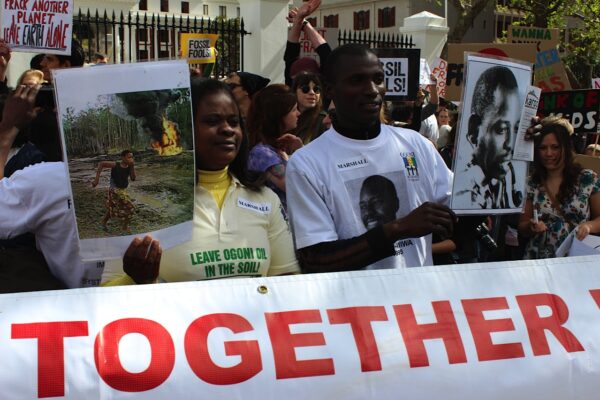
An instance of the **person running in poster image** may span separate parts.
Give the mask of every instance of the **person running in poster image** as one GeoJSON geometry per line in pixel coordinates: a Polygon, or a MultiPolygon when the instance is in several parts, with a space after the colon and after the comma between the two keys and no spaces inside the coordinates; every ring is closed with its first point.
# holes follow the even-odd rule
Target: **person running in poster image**
{"type": "Polygon", "coordinates": [[[286,172],[286,191],[291,222],[301,263],[306,272],[326,272],[365,269],[413,267],[432,264],[430,233],[435,232],[445,238],[451,235],[456,216],[445,204],[449,199],[452,175],[431,143],[416,131],[384,125],[379,121],[385,93],[384,72],[376,55],[368,48],[355,44],[339,46],[332,52],[325,66],[326,94],[335,102],[336,110],[332,128],[298,151],[290,158],[286,172]],[[380,218],[368,209],[375,200],[366,196],[372,177],[379,175],[393,182],[396,194],[402,198],[393,201],[393,218],[380,218]]]}
{"type": "Polygon", "coordinates": [[[121,229],[126,233],[129,229],[129,225],[135,211],[135,207],[129,196],[127,189],[130,180],[135,181],[137,177],[134,166],[134,160],[133,153],[129,150],[123,150],[121,153],[121,159],[119,162],[109,161],[101,161],[98,165],[95,179],[92,183],[92,188],[98,185],[101,173],[105,169],[111,169],[109,191],[108,189],[107,209],[106,213],[101,222],[103,229],[107,231],[107,224],[111,218],[121,219],[121,229]]]}

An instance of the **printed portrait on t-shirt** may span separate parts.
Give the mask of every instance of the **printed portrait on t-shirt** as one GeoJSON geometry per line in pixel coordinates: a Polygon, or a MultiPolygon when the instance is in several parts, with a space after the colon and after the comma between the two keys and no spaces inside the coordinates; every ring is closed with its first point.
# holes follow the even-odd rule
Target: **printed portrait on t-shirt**
{"type": "Polygon", "coordinates": [[[346,181],[346,185],[352,204],[353,209],[357,218],[361,221],[365,231],[392,221],[408,213],[404,209],[408,205],[405,186],[401,183],[404,179],[400,171],[383,174],[377,174],[346,181]]]}

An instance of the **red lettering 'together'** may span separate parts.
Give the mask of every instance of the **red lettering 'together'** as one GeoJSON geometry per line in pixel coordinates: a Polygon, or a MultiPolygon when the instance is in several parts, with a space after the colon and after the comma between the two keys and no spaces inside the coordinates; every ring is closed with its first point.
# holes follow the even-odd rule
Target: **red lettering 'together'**
{"type": "MultiPolygon", "coordinates": [[[[94,362],[99,375],[110,388],[126,392],[142,392],[158,387],[168,379],[175,365],[175,346],[169,331],[156,321],[138,318],[126,318],[111,322],[101,329],[94,341],[94,362]],[[143,372],[131,373],[124,368],[119,357],[119,344],[122,338],[131,333],[140,334],[148,341],[151,355],[149,364],[143,372]]],[[[235,334],[255,331],[253,325],[241,315],[230,313],[216,313],[202,316],[193,321],[186,330],[183,345],[189,367],[202,381],[216,385],[228,385],[240,383],[250,379],[262,371],[264,362],[258,340],[233,340],[222,343],[226,356],[237,356],[240,360],[236,365],[228,367],[219,366],[211,357],[208,347],[216,345],[214,340],[209,343],[209,335],[214,329],[224,328],[235,334]]],[[[309,309],[264,313],[265,321],[271,344],[276,379],[285,379],[336,374],[333,358],[301,359],[296,358],[296,348],[327,346],[324,334],[319,332],[292,333],[291,325],[323,323],[320,309],[309,309]]],[[[396,321],[407,352],[410,368],[429,366],[429,360],[425,344],[425,340],[441,340],[445,347],[449,364],[467,363],[467,356],[455,314],[449,301],[435,301],[431,303],[436,322],[418,323],[413,306],[409,304],[393,305],[396,321]]],[[[65,369],[64,354],[65,338],[88,337],[88,321],[62,321],[12,324],[12,339],[37,339],[38,361],[38,398],[65,396],[65,369]]],[[[564,326],[568,320],[569,310],[564,300],[557,295],[543,293],[516,296],[516,301],[525,324],[533,355],[538,356],[551,354],[546,334],[551,334],[568,353],[585,350],[572,331],[564,326]],[[540,308],[547,309],[546,316],[541,316],[540,308]]],[[[493,343],[492,333],[515,331],[515,325],[510,318],[484,318],[485,311],[509,310],[508,300],[504,297],[464,299],[461,303],[475,346],[478,361],[487,361],[526,357],[523,343],[493,343]]],[[[382,367],[376,336],[373,330],[373,323],[389,323],[385,306],[359,306],[325,310],[331,325],[347,324],[351,329],[362,372],[381,371],[382,367]]],[[[600,309],[600,290],[590,290],[593,299],[600,309]]]]}

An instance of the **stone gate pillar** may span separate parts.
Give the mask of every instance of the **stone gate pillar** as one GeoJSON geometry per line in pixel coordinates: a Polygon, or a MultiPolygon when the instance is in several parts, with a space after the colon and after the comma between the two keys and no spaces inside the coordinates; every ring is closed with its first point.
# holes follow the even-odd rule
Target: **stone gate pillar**
{"type": "Polygon", "coordinates": [[[239,0],[241,16],[244,21],[245,29],[252,34],[244,36],[244,70],[270,78],[272,83],[284,83],[284,66],[283,57],[287,36],[287,22],[285,18],[288,12],[288,0],[239,0]]]}

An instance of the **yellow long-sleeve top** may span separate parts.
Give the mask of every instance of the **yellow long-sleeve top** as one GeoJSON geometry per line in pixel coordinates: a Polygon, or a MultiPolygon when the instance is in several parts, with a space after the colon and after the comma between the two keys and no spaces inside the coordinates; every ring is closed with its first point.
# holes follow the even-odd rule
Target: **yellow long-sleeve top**
{"type": "MultiPolygon", "coordinates": [[[[192,239],[185,243],[163,252],[159,277],[159,281],[168,282],[229,278],[230,277],[252,277],[299,273],[299,267],[294,252],[291,234],[279,199],[275,193],[265,187],[259,191],[253,191],[245,187],[234,177],[225,170],[213,172],[199,171],[199,183],[196,187],[192,239]]],[[[120,259],[117,263],[107,263],[103,277],[106,286],[134,284],[133,280],[123,273],[120,259]]]]}

